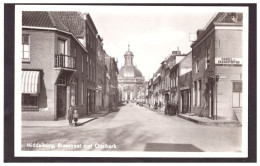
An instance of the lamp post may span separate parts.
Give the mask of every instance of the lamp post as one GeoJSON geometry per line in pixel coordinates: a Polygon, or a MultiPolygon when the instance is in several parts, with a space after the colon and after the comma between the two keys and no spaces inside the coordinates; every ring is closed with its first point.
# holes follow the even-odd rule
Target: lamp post
{"type": "Polygon", "coordinates": [[[218,111],[217,106],[218,101],[217,98],[217,88],[219,79],[219,75],[215,75],[213,71],[209,71],[210,75],[209,73],[209,82],[215,83],[214,84],[216,88],[216,115],[214,119],[217,120],[217,111],[218,113],[217,109],[218,111]]]}

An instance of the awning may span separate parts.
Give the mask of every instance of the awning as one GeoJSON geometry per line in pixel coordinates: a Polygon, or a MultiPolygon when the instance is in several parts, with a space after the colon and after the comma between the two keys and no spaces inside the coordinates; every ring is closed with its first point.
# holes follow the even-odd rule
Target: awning
{"type": "Polygon", "coordinates": [[[38,71],[22,71],[22,93],[29,94],[36,94],[40,93],[40,72],[38,71]]]}

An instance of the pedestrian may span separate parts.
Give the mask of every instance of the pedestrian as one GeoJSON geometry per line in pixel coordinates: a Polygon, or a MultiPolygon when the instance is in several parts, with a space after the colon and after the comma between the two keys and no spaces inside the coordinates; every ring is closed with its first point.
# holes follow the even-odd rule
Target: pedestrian
{"type": "Polygon", "coordinates": [[[79,116],[76,109],[75,111],[74,109],[73,117],[75,124],[76,127],[77,125],[77,123],[79,116]]]}
{"type": "Polygon", "coordinates": [[[73,126],[72,125],[73,115],[73,109],[71,105],[69,108],[68,115],[69,125],[73,126]]]}

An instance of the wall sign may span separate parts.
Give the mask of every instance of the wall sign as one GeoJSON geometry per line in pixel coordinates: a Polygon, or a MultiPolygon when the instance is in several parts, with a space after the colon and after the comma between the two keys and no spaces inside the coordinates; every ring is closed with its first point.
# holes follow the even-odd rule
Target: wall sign
{"type": "Polygon", "coordinates": [[[215,64],[224,65],[242,65],[242,58],[234,58],[224,57],[222,58],[215,58],[215,64]]]}

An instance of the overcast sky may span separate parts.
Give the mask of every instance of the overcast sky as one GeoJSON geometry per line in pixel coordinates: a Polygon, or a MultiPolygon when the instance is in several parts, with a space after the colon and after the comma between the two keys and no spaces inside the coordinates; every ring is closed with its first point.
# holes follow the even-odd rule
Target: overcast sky
{"type": "Polygon", "coordinates": [[[205,27],[217,10],[213,10],[206,7],[202,8],[194,7],[162,7],[158,6],[154,7],[134,6],[115,6],[91,7],[89,6],[81,9],[81,12],[89,12],[94,22],[99,33],[104,39],[104,48],[109,55],[117,58],[119,69],[124,63],[124,54],[128,48],[128,41],[130,44],[130,50],[134,53],[134,58],[133,62],[145,77],[146,80],[150,79],[159,67],[161,62],[171,53],[171,51],[179,49],[182,53],[187,53],[191,51],[189,37],[189,33],[196,33],[197,29],[201,29],[205,27]]]}

